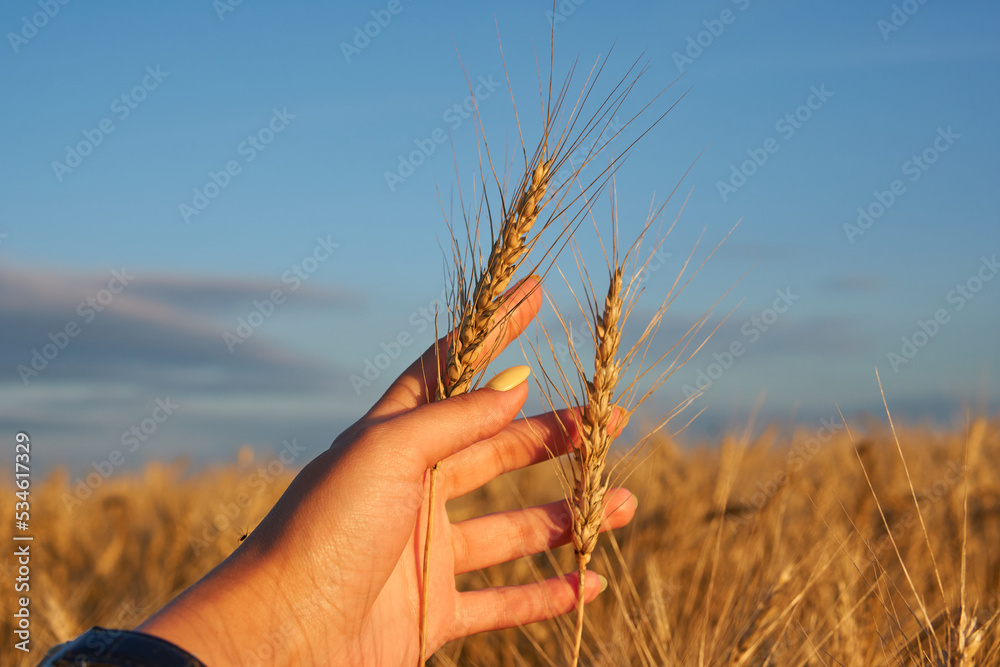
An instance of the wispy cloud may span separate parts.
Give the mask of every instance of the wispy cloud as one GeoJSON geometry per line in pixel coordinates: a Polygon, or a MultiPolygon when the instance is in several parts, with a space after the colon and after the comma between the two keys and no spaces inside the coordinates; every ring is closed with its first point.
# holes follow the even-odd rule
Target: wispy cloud
{"type": "MultiPolygon", "coordinates": [[[[200,442],[250,441],[262,437],[261,422],[275,433],[293,431],[306,425],[321,437],[333,437],[338,409],[354,398],[343,381],[346,373],[331,361],[303,351],[271,329],[268,321],[232,353],[223,341],[223,333],[233,328],[239,314],[249,313],[253,303],[269,294],[276,286],[255,278],[184,277],[166,274],[149,275],[119,268],[117,283],[112,272],[73,273],[6,267],[0,269],[0,318],[3,322],[4,344],[0,349],[0,423],[9,428],[36,428],[52,434],[56,456],[93,447],[108,449],[108,435],[141,417],[152,399],[168,395],[186,405],[171,427],[183,430],[202,429],[200,442]],[[39,369],[38,352],[45,367],[27,376],[18,368],[39,369]]],[[[275,317],[290,318],[320,309],[333,316],[356,309],[360,298],[346,291],[305,285],[289,297],[275,317]]]]}
{"type": "Polygon", "coordinates": [[[852,294],[874,292],[880,290],[885,287],[886,283],[885,278],[874,274],[847,274],[835,278],[823,285],[823,290],[832,293],[841,293],[852,294]]]}
{"type": "MultiPolygon", "coordinates": [[[[322,364],[275,345],[264,332],[247,340],[236,353],[230,353],[222,338],[224,331],[232,328],[237,314],[249,312],[253,300],[268,294],[275,286],[257,280],[137,275],[103,306],[99,294],[106,289],[113,275],[60,273],[5,268],[0,270],[0,315],[4,322],[5,345],[0,350],[0,362],[9,377],[20,382],[17,366],[31,367],[31,356],[75,323],[79,330],[37,378],[31,377],[28,382],[79,381],[110,381],[156,385],[161,388],[190,387],[218,390],[318,389],[326,384],[322,364]]],[[[350,308],[357,300],[343,292],[306,286],[294,294],[285,308],[307,307],[350,308]]]]}

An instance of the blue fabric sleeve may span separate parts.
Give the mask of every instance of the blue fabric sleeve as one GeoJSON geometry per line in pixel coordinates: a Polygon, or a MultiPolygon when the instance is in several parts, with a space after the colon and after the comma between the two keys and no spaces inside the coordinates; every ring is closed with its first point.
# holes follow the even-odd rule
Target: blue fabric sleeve
{"type": "Polygon", "coordinates": [[[72,641],[58,645],[49,650],[39,667],[75,667],[82,664],[91,667],[206,667],[201,661],[175,645],[152,635],[132,631],[107,629],[95,626],[72,641]]]}

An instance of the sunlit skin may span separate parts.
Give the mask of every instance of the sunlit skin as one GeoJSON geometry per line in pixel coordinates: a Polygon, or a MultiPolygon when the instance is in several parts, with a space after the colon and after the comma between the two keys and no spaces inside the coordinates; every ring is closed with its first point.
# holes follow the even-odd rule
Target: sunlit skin
{"type": "MultiPolygon", "coordinates": [[[[570,522],[565,501],[451,523],[444,502],[477,489],[499,475],[546,460],[551,452],[562,453],[578,441],[568,414],[561,421],[571,427],[566,435],[553,413],[515,420],[529,393],[528,381],[504,391],[482,389],[443,401],[429,403],[424,378],[435,377],[435,356],[433,347],[405,371],[370,410],[299,473],[271,511],[230,557],[136,629],[174,642],[210,665],[237,664],[254,656],[266,664],[414,665],[418,657],[418,616],[423,529],[426,523],[426,469],[441,460],[431,551],[428,640],[431,652],[451,640],[476,633],[531,623],[574,610],[576,575],[526,585],[458,592],[454,575],[509,561],[568,543],[570,522]]],[[[513,290],[508,303],[517,304],[496,346],[488,345],[495,355],[516,338],[536,314],[543,298],[533,278],[513,290]]],[[[607,496],[605,528],[621,527],[631,520],[637,503],[627,490],[615,489],[607,496]]],[[[602,579],[592,571],[586,574],[586,601],[600,594],[602,579]]]]}

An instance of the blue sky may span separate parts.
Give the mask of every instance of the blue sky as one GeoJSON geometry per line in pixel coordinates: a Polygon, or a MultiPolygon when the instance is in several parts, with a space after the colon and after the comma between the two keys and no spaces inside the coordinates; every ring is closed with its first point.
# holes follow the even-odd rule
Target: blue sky
{"type": "MultiPolygon", "coordinates": [[[[684,98],[634,149],[616,177],[623,235],[639,227],[652,200],[660,204],[695,163],[663,213],[671,220],[686,203],[664,250],[670,258],[645,282],[644,307],[654,308],[703,230],[699,258],[739,221],[739,226],[671,309],[655,348],[664,349],[722,294],[711,326],[733,311],[706,345],[647,406],[653,417],[683,399],[685,385],[706,388],[692,408],[705,409],[692,433],[742,424],[761,394],[765,417],[814,423],[841,408],[849,415],[880,411],[876,366],[896,417],[949,422],[966,406],[995,409],[1000,402],[996,333],[1000,310],[998,203],[994,194],[1000,136],[995,120],[1000,94],[1000,11],[992,2],[848,2],[825,5],[747,0],[687,3],[562,2],[553,15],[547,2],[186,3],[6,2],[2,9],[0,172],[5,204],[0,220],[0,315],[3,327],[0,421],[5,432],[30,431],[39,467],[64,463],[80,471],[120,450],[126,465],[188,453],[200,462],[230,459],[241,443],[272,451],[295,439],[312,457],[358,416],[433,338],[422,312],[444,288],[441,245],[448,236],[441,208],[457,207],[459,182],[468,198],[478,164],[476,123],[458,111],[473,85],[489,145],[499,163],[517,164],[519,143],[497,32],[527,143],[539,128],[538,62],[546,77],[552,17],[556,19],[556,80],[578,59],[577,91],[590,64],[614,48],[598,89],[606,91],[637,59],[648,67],[620,114],[622,121],[683,74],[652,107],[656,115],[684,98]],[[402,335],[406,343],[371,383],[360,388],[350,380],[402,335]],[[400,183],[386,180],[412,152],[447,134],[400,183]],[[242,345],[224,337],[255,312],[259,325],[242,345]]],[[[593,235],[580,234],[581,253],[599,259],[593,235]]]]}

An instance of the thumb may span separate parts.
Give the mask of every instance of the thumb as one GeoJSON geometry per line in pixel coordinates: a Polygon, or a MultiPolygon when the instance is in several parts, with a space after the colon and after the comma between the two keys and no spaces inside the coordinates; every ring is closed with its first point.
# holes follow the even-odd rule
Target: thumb
{"type": "Polygon", "coordinates": [[[517,366],[501,372],[482,389],[418,407],[389,420],[396,435],[396,446],[407,449],[401,460],[413,460],[419,468],[419,474],[454,453],[499,433],[516,417],[528,396],[528,385],[525,381],[530,373],[528,366],[517,366]]]}

